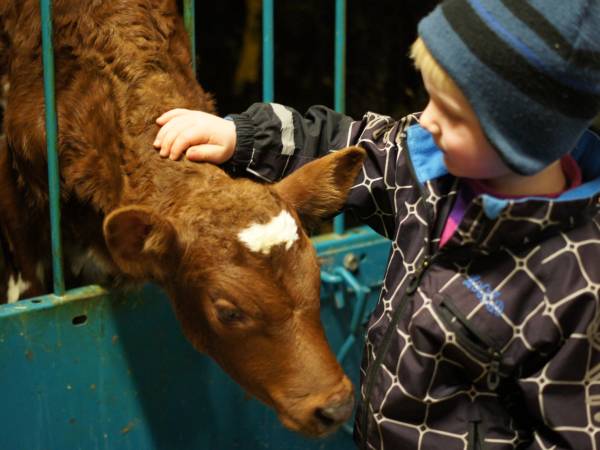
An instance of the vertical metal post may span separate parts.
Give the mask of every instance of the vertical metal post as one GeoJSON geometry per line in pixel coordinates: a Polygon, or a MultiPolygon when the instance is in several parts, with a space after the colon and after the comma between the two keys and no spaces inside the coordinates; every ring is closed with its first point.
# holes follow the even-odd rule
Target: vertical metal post
{"type": "Polygon", "coordinates": [[[184,0],[184,23],[189,36],[190,44],[190,48],[192,63],[193,71],[196,76],[196,51],[195,28],[195,0],[184,0]]]}
{"type": "Polygon", "coordinates": [[[274,46],[273,34],[274,26],[273,22],[274,10],[274,4],[273,0],[263,0],[263,10],[262,14],[263,18],[262,25],[263,43],[262,54],[263,70],[263,102],[272,102],[274,99],[274,46]]]}
{"type": "MultiPolygon", "coordinates": [[[[334,76],[335,89],[334,94],[334,106],[335,110],[341,113],[345,113],[346,71],[346,0],[336,0],[335,9],[335,53],[334,76]]],[[[338,234],[344,233],[345,225],[344,214],[340,214],[334,218],[334,232],[338,234]]]]}
{"type": "Polygon", "coordinates": [[[341,113],[345,113],[346,67],[346,0],[336,0],[335,11],[335,52],[334,79],[335,83],[334,102],[335,110],[341,113]]]}
{"type": "Polygon", "coordinates": [[[55,96],[55,78],[54,55],[52,36],[52,17],[51,0],[40,0],[40,7],[42,31],[42,51],[44,86],[47,154],[48,164],[48,175],[52,253],[53,263],[53,273],[54,295],[61,296],[65,295],[61,234],[60,191],[59,163],[57,150],[58,146],[58,132],[55,96]]]}

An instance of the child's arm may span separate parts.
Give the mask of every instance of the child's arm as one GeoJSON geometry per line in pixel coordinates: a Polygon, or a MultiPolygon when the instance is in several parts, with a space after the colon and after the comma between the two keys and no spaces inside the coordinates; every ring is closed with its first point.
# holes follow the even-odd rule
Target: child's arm
{"type": "Polygon", "coordinates": [[[277,181],[308,162],[332,151],[356,144],[349,141],[349,130],[353,119],[323,106],[311,106],[304,115],[289,107],[272,103],[256,103],[242,113],[229,116],[234,122],[237,134],[236,138],[237,144],[230,166],[234,168],[235,172],[255,176],[264,180],[277,181]]]}
{"type": "Polygon", "coordinates": [[[270,182],[277,181],[306,163],[331,151],[358,144],[367,151],[367,158],[347,201],[346,207],[353,210],[359,218],[386,237],[393,237],[396,217],[406,214],[404,210],[396,211],[396,205],[413,204],[418,201],[420,193],[408,167],[408,159],[402,145],[406,124],[417,123],[412,116],[402,121],[395,121],[389,117],[370,113],[365,114],[361,120],[354,120],[323,106],[313,106],[303,115],[291,108],[276,104],[253,104],[245,113],[229,116],[229,121],[208,114],[175,109],[157,120],[163,127],[159,133],[155,144],[164,156],[171,155],[175,160],[187,149],[186,157],[193,161],[227,162],[225,168],[234,175],[252,176],[270,182]]]}
{"type": "MultiPolygon", "coordinates": [[[[161,127],[154,144],[160,151],[161,156],[177,160],[185,153],[187,159],[194,161],[206,161],[219,164],[226,162],[233,156],[235,165],[240,166],[252,162],[254,166],[260,166],[262,157],[280,159],[284,157],[286,162],[281,168],[287,174],[303,164],[332,150],[347,146],[347,133],[352,119],[322,106],[311,107],[305,115],[301,116],[297,111],[277,104],[254,104],[246,112],[229,116],[229,121],[204,112],[184,109],[174,109],[160,116],[156,121],[161,127]],[[286,164],[288,160],[293,160],[291,164],[286,164]],[[297,160],[298,164],[292,163],[297,160]]],[[[273,181],[282,177],[284,173],[261,176],[273,181]]],[[[272,168],[280,165],[270,161],[268,165],[272,168]]]]}

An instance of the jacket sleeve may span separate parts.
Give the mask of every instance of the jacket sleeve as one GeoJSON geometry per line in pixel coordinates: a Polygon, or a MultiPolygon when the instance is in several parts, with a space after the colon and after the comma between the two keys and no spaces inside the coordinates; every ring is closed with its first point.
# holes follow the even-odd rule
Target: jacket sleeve
{"type": "Polygon", "coordinates": [[[309,162],[332,151],[354,145],[362,146],[367,152],[367,159],[349,195],[346,208],[353,211],[359,219],[386,237],[394,236],[396,210],[394,206],[399,200],[396,195],[408,196],[415,195],[407,186],[414,183],[407,166],[407,159],[401,143],[406,120],[395,121],[389,117],[371,113],[365,114],[361,120],[356,120],[323,106],[313,106],[303,115],[291,108],[273,103],[252,105],[245,113],[227,116],[236,123],[237,143],[235,153],[227,168],[234,175],[252,176],[268,182],[276,181],[309,162]]]}

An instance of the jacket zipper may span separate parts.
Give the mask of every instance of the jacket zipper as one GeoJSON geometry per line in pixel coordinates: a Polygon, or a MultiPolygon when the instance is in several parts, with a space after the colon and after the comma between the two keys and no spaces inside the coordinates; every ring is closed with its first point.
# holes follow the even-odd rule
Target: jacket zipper
{"type": "MultiPolygon", "coordinates": [[[[427,204],[427,196],[425,190],[418,179],[407,146],[405,137],[403,145],[405,147],[408,169],[418,189],[427,215],[426,226],[427,243],[426,254],[417,269],[413,274],[401,299],[396,310],[393,314],[390,322],[387,327],[374,361],[367,372],[365,379],[365,400],[359,424],[362,424],[363,431],[359,449],[366,450],[367,446],[369,426],[369,419],[368,421],[370,403],[369,399],[375,384],[376,376],[385,356],[388,352],[391,341],[395,334],[396,325],[402,317],[403,313],[406,308],[410,297],[415,293],[419,286],[423,276],[438,254],[435,254],[431,257],[433,246],[430,237],[430,224],[433,223],[433,211],[427,204]]],[[[408,128],[405,122],[399,132],[406,133],[408,128]]]]}
{"type": "Polygon", "coordinates": [[[483,448],[482,441],[482,437],[479,429],[480,425],[480,421],[470,421],[470,427],[468,437],[468,450],[482,450],[483,448]]]}
{"type": "MultiPolygon", "coordinates": [[[[426,222],[428,241],[428,254],[434,254],[428,261],[428,256],[426,256],[421,267],[417,271],[418,276],[412,280],[416,283],[410,283],[406,292],[412,295],[417,289],[422,277],[422,271],[427,268],[436,257],[440,254],[440,250],[433,252],[433,243],[430,234],[430,228],[429,224],[433,224],[434,214],[431,208],[427,206],[427,196],[424,187],[419,181],[411,159],[410,153],[405,142],[407,163],[410,172],[419,190],[421,198],[428,216],[426,222]]],[[[462,339],[464,345],[480,355],[484,355],[484,359],[489,361],[489,367],[486,380],[489,389],[495,391],[498,387],[500,380],[501,354],[491,346],[483,350],[471,342],[466,336],[464,337],[457,333],[458,339],[462,339]]],[[[481,335],[470,327],[466,323],[462,323],[464,327],[482,342],[487,341],[481,335]]],[[[408,128],[405,123],[402,131],[406,134],[408,128]]],[[[456,316],[451,310],[449,311],[456,316]]]]}
{"type": "Polygon", "coordinates": [[[423,276],[434,260],[435,256],[431,258],[426,255],[417,269],[411,276],[406,289],[396,309],[393,314],[390,322],[387,327],[374,361],[367,372],[365,379],[365,400],[362,411],[360,422],[363,426],[363,431],[361,440],[360,449],[367,449],[368,430],[369,420],[368,422],[369,408],[370,404],[369,399],[375,384],[376,376],[385,356],[386,356],[393,337],[395,336],[395,330],[409,302],[409,298],[415,293],[419,286],[423,276]]]}

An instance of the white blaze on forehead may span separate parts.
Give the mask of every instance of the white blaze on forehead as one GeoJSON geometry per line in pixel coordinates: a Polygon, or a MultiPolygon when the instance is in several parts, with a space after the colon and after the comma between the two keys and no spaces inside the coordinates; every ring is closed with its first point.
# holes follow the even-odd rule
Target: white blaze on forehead
{"type": "Polygon", "coordinates": [[[298,238],[298,231],[296,222],[289,212],[282,210],[278,215],[271,219],[271,221],[265,224],[253,224],[238,233],[238,239],[248,248],[254,252],[259,252],[265,254],[269,254],[272,247],[281,244],[285,244],[285,248],[289,249],[298,238]]]}
{"type": "Polygon", "coordinates": [[[15,279],[11,273],[9,278],[8,283],[7,297],[8,303],[13,303],[19,300],[21,294],[25,292],[30,286],[30,283],[23,280],[21,275],[19,272],[17,279],[15,279]]]}

